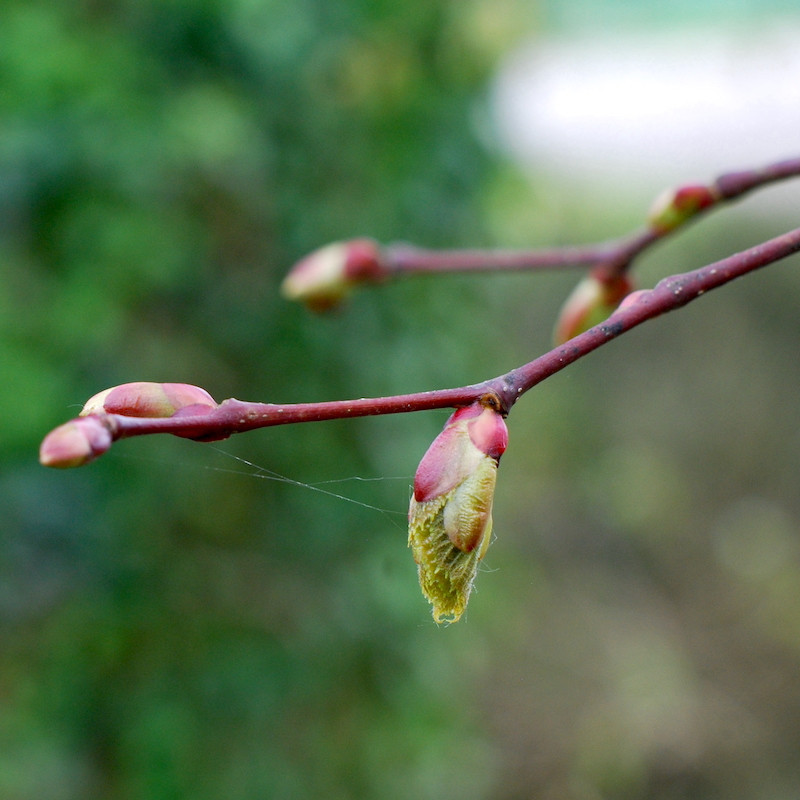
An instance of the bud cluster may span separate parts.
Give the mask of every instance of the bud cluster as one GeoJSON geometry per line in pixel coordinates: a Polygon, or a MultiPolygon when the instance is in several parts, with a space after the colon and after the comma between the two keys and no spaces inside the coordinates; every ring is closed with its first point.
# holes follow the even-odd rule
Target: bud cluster
{"type": "Polygon", "coordinates": [[[106,452],[112,444],[114,425],[108,415],[148,418],[167,418],[205,413],[217,407],[217,403],[204,389],[186,384],[170,383],[135,382],[116,386],[98,393],[88,400],[77,418],[56,428],[45,437],[40,448],[40,463],[45,466],[66,468],[84,465],[106,452]]]}

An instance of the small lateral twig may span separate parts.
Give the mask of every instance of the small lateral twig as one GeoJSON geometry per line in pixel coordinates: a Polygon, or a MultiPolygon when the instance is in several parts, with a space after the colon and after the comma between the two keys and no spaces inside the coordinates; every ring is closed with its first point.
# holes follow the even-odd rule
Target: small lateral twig
{"type": "Polygon", "coordinates": [[[609,274],[626,270],[637,257],[657,242],[673,233],[699,215],[737,199],[752,191],[789,178],[800,176],[800,157],[776,162],[761,168],[728,172],[721,175],[708,184],[691,184],[666,192],[656,203],[647,226],[622,238],[583,246],[522,250],[497,249],[433,250],[406,244],[390,244],[383,248],[381,264],[384,277],[449,272],[496,271],[521,271],[601,266],[609,274]],[[682,200],[690,203],[677,218],[673,217],[668,224],[658,220],[658,205],[682,200]]]}

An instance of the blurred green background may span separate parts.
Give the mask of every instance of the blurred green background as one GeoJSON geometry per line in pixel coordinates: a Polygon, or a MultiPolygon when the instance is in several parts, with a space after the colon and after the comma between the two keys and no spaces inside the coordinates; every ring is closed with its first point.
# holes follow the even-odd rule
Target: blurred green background
{"type": "MultiPolygon", "coordinates": [[[[6,0],[0,12],[0,485],[0,796],[5,800],[324,798],[576,798],[796,798],[800,792],[800,592],[797,259],[775,266],[622,338],[537,388],[514,409],[495,504],[496,538],[465,619],[450,628],[433,625],[406,545],[405,514],[414,467],[447,416],[433,413],[273,428],[210,446],[159,436],[121,443],[97,463],[71,472],[46,471],[35,461],[40,438],[100,389],[129,380],[186,381],[223,397],[286,402],[388,394],[471,383],[503,372],[545,351],[558,307],[578,277],[574,274],[448,277],[404,281],[359,294],[340,313],[318,318],[280,300],[277,286],[291,263],[328,241],[362,235],[434,246],[553,245],[617,236],[638,225],[650,196],[588,196],[568,190],[550,175],[531,180],[504,158],[493,133],[486,90],[501,58],[524,37],[563,31],[593,9],[598,37],[626,11],[604,18],[597,3],[537,3],[520,0],[346,0],[329,4],[307,0],[6,0]]],[[[698,225],[642,260],[642,285],[741,249],[783,230],[761,194],[698,225]]],[[[631,4],[634,24],[660,26],[692,8],[631,4]]],[[[709,164],[706,177],[741,164],[709,164]]]]}

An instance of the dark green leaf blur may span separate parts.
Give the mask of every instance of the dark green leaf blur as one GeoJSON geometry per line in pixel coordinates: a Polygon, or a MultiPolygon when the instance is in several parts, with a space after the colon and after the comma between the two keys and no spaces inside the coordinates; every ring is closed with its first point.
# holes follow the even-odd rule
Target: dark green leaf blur
{"type": "MultiPolygon", "coordinates": [[[[155,436],[118,443],[98,462],[74,471],[45,470],[35,460],[40,439],[101,389],[133,379],[197,383],[216,397],[285,402],[382,395],[467,384],[504,372],[548,349],[552,323],[577,274],[421,278],[361,291],[341,311],[318,317],[279,298],[279,281],[296,260],[329,241],[359,236],[438,247],[577,243],[621,234],[640,223],[647,199],[580,198],[545,174],[529,183],[501,156],[494,140],[486,93],[501,54],[540,24],[538,5],[514,0],[341,0],[5,0],[0,13],[0,797],[9,800],[475,799],[788,798],[800,794],[800,521],[796,262],[769,269],[620,339],[529,394],[509,418],[510,445],[500,468],[493,543],[465,618],[452,628],[433,625],[406,542],[405,516],[413,470],[447,415],[432,413],[272,428],[211,445],[155,436]]],[[[698,226],[642,263],[641,283],[707,262],[782,231],[744,206],[698,226]]],[[[707,177],[737,164],[709,164],[707,177]]]]}

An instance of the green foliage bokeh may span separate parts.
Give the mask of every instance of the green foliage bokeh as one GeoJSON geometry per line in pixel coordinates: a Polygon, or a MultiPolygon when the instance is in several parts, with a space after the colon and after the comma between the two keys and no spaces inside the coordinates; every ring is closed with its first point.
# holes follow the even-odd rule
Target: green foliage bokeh
{"type": "MultiPolygon", "coordinates": [[[[441,244],[480,229],[474,196],[489,163],[470,126],[490,62],[478,36],[465,37],[457,3],[131,2],[57,4],[25,1],[5,3],[0,20],[0,154],[2,371],[3,439],[1,585],[0,795],[10,798],[467,797],[488,782],[488,758],[470,723],[470,709],[453,714],[457,688],[438,687],[442,670],[420,641],[427,615],[406,550],[403,514],[415,458],[438,422],[426,419],[422,438],[408,438],[411,426],[333,423],[224,444],[225,454],[177,440],[144,442],[76,474],[46,473],[34,464],[40,435],[70,416],[95,390],[133,379],[187,381],[207,387],[215,396],[288,401],[384,393],[458,378],[469,354],[444,375],[433,352],[416,364],[415,353],[430,346],[426,320],[442,313],[438,300],[400,286],[387,303],[320,320],[279,300],[277,287],[292,262],[330,240],[363,234],[441,244]],[[391,475],[360,501],[388,509],[382,513],[302,488],[261,479],[227,452],[303,481],[391,475]]],[[[358,500],[359,486],[330,484],[326,489],[358,500]]]]}
{"type": "MultiPolygon", "coordinates": [[[[533,188],[491,154],[485,88],[497,56],[535,20],[535,3],[483,0],[318,3],[311,0],[87,0],[71,3],[7,0],[0,11],[0,504],[0,796],[12,800],[321,798],[640,798],[791,797],[798,791],[800,625],[796,433],[786,433],[800,376],[795,357],[797,279],[784,268],[644,328],[548,382],[515,408],[496,501],[496,542],[465,621],[444,630],[432,625],[405,542],[405,511],[413,470],[445,417],[435,413],[273,428],[210,446],[162,436],[124,442],[86,469],[63,473],[43,470],[34,459],[40,438],[100,389],[129,380],[186,381],[224,397],[286,402],[388,394],[470,383],[505,371],[546,349],[553,314],[576,276],[452,277],[402,282],[357,295],[343,312],[316,318],[280,299],[277,286],[292,262],[328,241],[363,235],[435,246],[559,244],[623,232],[641,220],[641,204],[562,198],[543,176],[533,188]]],[[[642,280],[712,260],[776,232],[745,211],[677,241],[643,267],[642,280]]]]}

